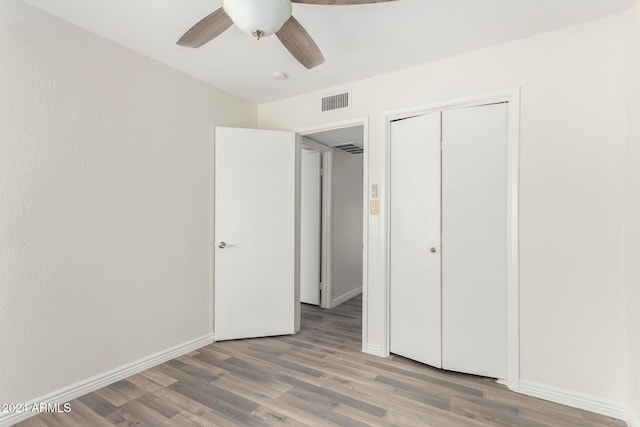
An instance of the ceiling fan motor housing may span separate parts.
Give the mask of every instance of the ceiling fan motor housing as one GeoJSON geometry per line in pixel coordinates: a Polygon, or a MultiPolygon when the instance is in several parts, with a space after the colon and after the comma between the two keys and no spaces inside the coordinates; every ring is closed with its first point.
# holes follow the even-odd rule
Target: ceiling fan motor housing
{"type": "Polygon", "coordinates": [[[246,34],[253,35],[257,38],[271,35],[277,32],[291,16],[292,12],[292,8],[290,0],[222,0],[223,9],[237,27],[246,34]],[[259,37],[255,35],[259,33],[259,37]]]}

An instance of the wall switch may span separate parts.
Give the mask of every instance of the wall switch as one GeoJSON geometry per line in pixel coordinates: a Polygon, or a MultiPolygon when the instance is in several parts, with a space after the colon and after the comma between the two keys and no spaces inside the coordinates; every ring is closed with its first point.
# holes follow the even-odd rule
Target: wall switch
{"type": "Polygon", "coordinates": [[[378,215],[378,200],[370,200],[370,205],[369,207],[370,215],[378,215]]]}

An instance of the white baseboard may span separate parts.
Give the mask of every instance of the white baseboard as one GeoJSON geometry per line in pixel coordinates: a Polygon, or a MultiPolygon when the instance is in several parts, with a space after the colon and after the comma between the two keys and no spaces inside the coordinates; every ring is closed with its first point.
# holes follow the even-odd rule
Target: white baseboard
{"type": "Polygon", "coordinates": [[[629,427],[640,427],[640,416],[637,414],[631,409],[627,410],[627,415],[626,420],[629,427]]]}
{"type": "Polygon", "coordinates": [[[520,393],[534,397],[565,405],[597,413],[622,420],[626,420],[628,416],[626,406],[620,403],[597,397],[576,392],[561,389],[537,383],[521,381],[519,388],[520,393]]]}
{"type": "Polygon", "coordinates": [[[362,293],[362,287],[358,287],[358,288],[348,292],[341,296],[332,300],[329,307],[327,308],[333,308],[354,297],[362,293]]]}
{"type": "Polygon", "coordinates": [[[381,357],[386,357],[388,356],[379,345],[367,344],[363,343],[362,352],[373,355],[381,357]]]}
{"type": "MultiPolygon", "coordinates": [[[[86,394],[148,369],[162,363],[188,353],[209,344],[213,342],[214,338],[212,333],[165,350],[128,364],[71,385],[35,399],[27,403],[28,408],[35,404],[62,404],[86,394]]],[[[7,427],[37,414],[28,411],[20,413],[0,413],[0,427],[7,427]]]]}

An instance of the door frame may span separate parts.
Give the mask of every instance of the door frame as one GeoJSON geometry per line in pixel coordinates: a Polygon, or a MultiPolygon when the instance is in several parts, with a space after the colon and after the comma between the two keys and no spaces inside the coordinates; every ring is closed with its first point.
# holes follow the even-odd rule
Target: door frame
{"type": "MultiPolygon", "coordinates": [[[[303,128],[295,131],[300,138],[319,132],[335,130],[348,127],[363,126],[363,199],[362,204],[363,226],[363,280],[362,286],[363,300],[363,316],[362,331],[364,344],[366,335],[367,301],[366,297],[368,286],[367,274],[368,258],[368,215],[369,157],[368,136],[369,117],[365,116],[356,118],[319,125],[303,128]]],[[[330,226],[330,191],[331,162],[327,160],[326,152],[323,158],[323,166],[324,171],[322,195],[323,199],[322,240],[322,263],[321,267],[323,280],[322,289],[321,308],[331,308],[332,297],[331,292],[331,263],[330,226]]]]}
{"type": "MultiPolygon", "coordinates": [[[[381,202],[386,213],[390,212],[390,157],[391,121],[448,109],[470,107],[499,102],[508,102],[507,176],[507,283],[507,378],[502,380],[511,390],[518,391],[520,379],[519,276],[519,150],[520,128],[520,86],[498,91],[407,108],[383,112],[383,137],[382,163],[384,167],[386,193],[383,193],[381,202]]],[[[390,218],[388,214],[384,216],[384,240],[384,323],[385,327],[382,353],[387,357],[390,353],[390,252],[389,248],[390,218]]]]}

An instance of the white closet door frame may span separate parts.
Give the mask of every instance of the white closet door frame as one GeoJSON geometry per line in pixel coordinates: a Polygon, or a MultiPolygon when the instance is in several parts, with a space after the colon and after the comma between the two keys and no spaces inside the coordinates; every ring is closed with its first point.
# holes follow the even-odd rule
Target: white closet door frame
{"type": "MultiPolygon", "coordinates": [[[[384,175],[385,188],[390,188],[390,130],[392,121],[452,108],[469,107],[500,102],[508,102],[507,180],[507,225],[507,353],[507,377],[504,382],[511,390],[518,391],[520,387],[519,314],[519,170],[520,88],[516,87],[490,93],[445,101],[398,110],[383,112],[384,146],[382,162],[385,166],[384,175]]],[[[390,352],[390,308],[389,304],[390,286],[389,267],[390,263],[389,250],[390,222],[387,214],[390,210],[390,198],[383,192],[381,199],[380,221],[384,224],[383,243],[385,250],[385,306],[383,319],[385,332],[384,347],[377,354],[388,356],[390,352]]]]}

